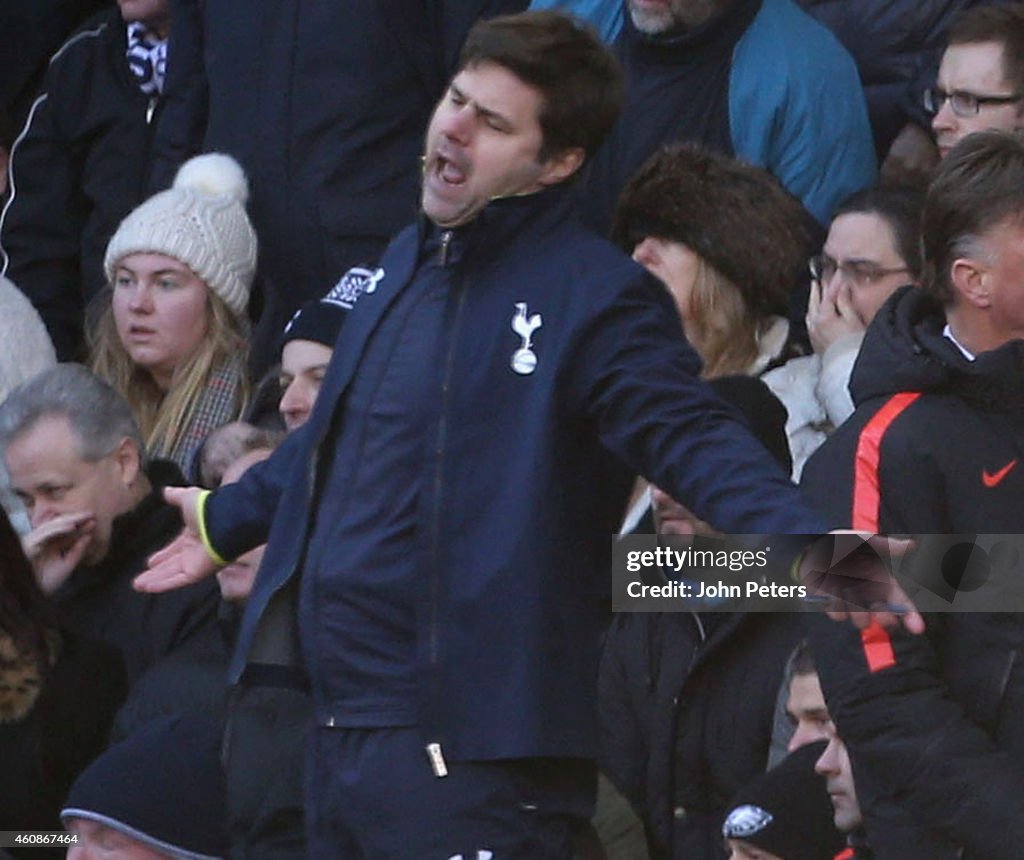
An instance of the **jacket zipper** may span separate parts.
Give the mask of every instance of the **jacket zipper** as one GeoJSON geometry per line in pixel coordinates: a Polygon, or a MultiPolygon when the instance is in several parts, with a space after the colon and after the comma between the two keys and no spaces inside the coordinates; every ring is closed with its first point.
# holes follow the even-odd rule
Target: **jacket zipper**
{"type": "MultiPolygon", "coordinates": [[[[459,279],[457,301],[445,364],[441,395],[441,408],[435,447],[436,463],[434,482],[435,502],[431,527],[430,559],[431,563],[430,586],[429,654],[430,666],[435,669],[439,662],[438,629],[438,593],[439,589],[438,556],[440,521],[440,502],[443,485],[442,476],[443,456],[447,427],[447,409],[454,358],[454,352],[466,294],[465,284],[459,279]]],[[[440,742],[432,740],[425,748],[435,776],[441,778],[448,774],[440,742]]],[[[441,244],[438,263],[443,267],[447,265],[449,249],[454,234],[450,229],[441,234],[441,244]]],[[[435,703],[439,696],[437,671],[433,675],[434,690],[432,698],[435,703]]]]}

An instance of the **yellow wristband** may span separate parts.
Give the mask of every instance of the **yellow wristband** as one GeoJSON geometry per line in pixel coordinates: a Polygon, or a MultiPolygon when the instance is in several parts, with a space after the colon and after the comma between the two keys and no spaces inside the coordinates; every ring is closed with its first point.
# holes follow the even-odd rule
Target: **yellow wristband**
{"type": "Polygon", "coordinates": [[[792,565],[790,573],[792,581],[793,581],[799,584],[803,581],[800,576],[800,568],[809,551],[814,546],[814,542],[804,547],[797,556],[792,565]]]}
{"type": "Polygon", "coordinates": [[[223,558],[216,550],[213,546],[210,540],[205,521],[205,512],[207,499],[211,494],[211,490],[203,490],[199,496],[196,503],[196,511],[198,522],[198,527],[200,539],[207,553],[216,564],[223,567],[227,565],[228,561],[223,558]]]}

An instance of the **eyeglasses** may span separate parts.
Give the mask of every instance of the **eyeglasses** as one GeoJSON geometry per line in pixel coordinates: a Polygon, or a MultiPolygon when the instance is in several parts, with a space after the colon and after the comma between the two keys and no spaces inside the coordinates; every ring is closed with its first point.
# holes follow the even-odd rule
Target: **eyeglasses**
{"type": "Polygon", "coordinates": [[[952,111],[957,117],[966,118],[978,115],[982,105],[991,105],[1008,104],[1021,101],[1024,96],[1020,94],[1004,95],[981,95],[959,90],[949,93],[937,87],[924,90],[922,101],[925,109],[932,116],[938,114],[946,100],[949,100],[952,111]]]}
{"type": "Polygon", "coordinates": [[[907,267],[889,268],[883,268],[872,263],[863,261],[840,262],[826,254],[820,254],[810,259],[809,267],[812,278],[820,283],[825,284],[832,280],[838,270],[844,281],[858,287],[862,288],[874,283],[886,276],[910,271],[907,267]]]}

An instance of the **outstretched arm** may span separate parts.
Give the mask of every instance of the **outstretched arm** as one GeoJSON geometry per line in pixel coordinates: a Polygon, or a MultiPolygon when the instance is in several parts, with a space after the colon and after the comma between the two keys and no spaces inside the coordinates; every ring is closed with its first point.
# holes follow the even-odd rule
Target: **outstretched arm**
{"type": "Polygon", "coordinates": [[[196,487],[164,489],[165,500],[181,510],[184,528],[177,538],[149,559],[149,568],[134,580],[136,590],[148,592],[163,592],[201,580],[246,551],[266,542],[283,491],[298,453],[302,448],[303,431],[299,430],[289,436],[270,458],[251,467],[240,480],[213,493],[196,487]]]}
{"type": "Polygon", "coordinates": [[[198,581],[210,575],[226,563],[209,544],[202,518],[206,500],[210,493],[197,487],[169,488],[163,490],[165,501],[179,508],[184,522],[182,532],[168,545],[149,558],[147,570],[134,579],[134,587],[139,591],[156,593],[178,588],[198,581]]]}

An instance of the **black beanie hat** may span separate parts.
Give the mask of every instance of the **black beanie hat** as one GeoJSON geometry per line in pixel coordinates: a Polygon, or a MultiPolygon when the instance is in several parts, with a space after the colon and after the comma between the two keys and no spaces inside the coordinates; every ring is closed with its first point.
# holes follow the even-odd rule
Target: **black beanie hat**
{"type": "Polygon", "coordinates": [[[827,746],[826,742],[820,741],[798,748],[775,767],[755,778],[737,793],[722,828],[723,837],[741,840],[772,853],[785,860],[830,860],[844,847],[845,839],[833,823],[833,809],[823,777],[814,772],[814,765],[827,746]]]}
{"type": "Polygon", "coordinates": [[[330,294],[325,298],[304,303],[293,316],[284,329],[281,340],[281,349],[292,340],[307,340],[319,343],[333,349],[337,340],[347,309],[331,299],[330,294]]]}
{"type": "Polygon", "coordinates": [[[811,250],[804,207],[767,171],[689,144],[667,146],[653,155],[629,180],[618,201],[611,233],[612,240],[631,253],[636,243],[648,236],[681,243],[694,252],[734,284],[755,316],[785,312],[790,294],[811,250]]]}
{"type": "Polygon", "coordinates": [[[179,715],[152,721],[99,756],[74,782],[60,817],[66,826],[71,819],[87,819],[114,829],[172,857],[187,860],[219,860],[227,855],[228,847],[225,781],[219,758],[222,730],[217,720],[179,715]]]}

